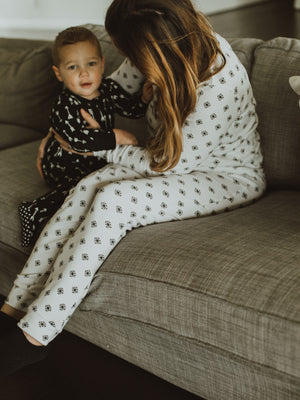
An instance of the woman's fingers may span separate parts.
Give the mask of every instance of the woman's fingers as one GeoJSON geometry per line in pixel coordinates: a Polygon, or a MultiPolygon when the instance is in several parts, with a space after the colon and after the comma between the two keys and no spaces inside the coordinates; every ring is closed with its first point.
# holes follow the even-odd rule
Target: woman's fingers
{"type": "Polygon", "coordinates": [[[55,138],[59,143],[62,148],[67,151],[71,151],[72,149],[71,150],[71,145],[67,142],[59,135],[55,132],[54,136],[55,138]]]}
{"type": "Polygon", "coordinates": [[[80,109],[81,114],[82,116],[87,122],[89,124],[87,128],[98,129],[100,129],[101,128],[99,124],[88,112],[83,109],[80,109]]]}
{"type": "Polygon", "coordinates": [[[42,169],[42,160],[44,156],[45,150],[46,145],[51,135],[51,127],[46,137],[42,139],[42,140],[39,147],[38,152],[36,163],[37,168],[42,178],[44,179],[44,177],[42,169]]]}
{"type": "Polygon", "coordinates": [[[44,177],[42,169],[42,158],[40,158],[39,155],[36,162],[36,166],[40,175],[42,178],[43,180],[44,178],[44,177]]]}

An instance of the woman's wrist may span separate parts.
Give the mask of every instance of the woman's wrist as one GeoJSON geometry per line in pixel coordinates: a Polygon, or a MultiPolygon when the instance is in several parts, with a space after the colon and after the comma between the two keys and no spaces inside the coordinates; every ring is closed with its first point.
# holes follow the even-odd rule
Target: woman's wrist
{"type": "Polygon", "coordinates": [[[135,136],[129,132],[118,128],[114,128],[113,131],[115,135],[116,145],[137,145],[138,143],[138,142],[135,136]]]}

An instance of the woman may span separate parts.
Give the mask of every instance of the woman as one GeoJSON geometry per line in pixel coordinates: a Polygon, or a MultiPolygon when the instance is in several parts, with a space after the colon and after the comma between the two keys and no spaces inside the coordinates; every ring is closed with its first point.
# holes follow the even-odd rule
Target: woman
{"type": "MultiPolygon", "coordinates": [[[[105,24],[108,32],[116,46],[128,58],[112,76],[125,88],[131,87],[131,91],[137,90],[145,77],[153,84],[154,96],[146,114],[151,132],[146,149],[135,146],[118,146],[115,150],[96,152],[109,162],[108,166],[84,178],[70,194],[61,208],[47,224],[2,309],[3,319],[9,320],[4,346],[0,348],[1,360],[10,360],[10,371],[44,357],[47,346],[63,328],[88,290],[94,274],[127,231],[143,225],[212,214],[247,204],[262,195],[265,185],[254,101],[251,87],[245,70],[226,41],[214,32],[202,14],[196,12],[190,0],[114,0],[108,10],[105,24]],[[17,329],[8,315],[20,320],[17,329]],[[20,362],[20,353],[26,354],[20,362]]],[[[91,117],[85,114],[93,129],[99,126],[91,117]]],[[[63,148],[70,150],[70,146],[57,137],[63,148]]]]}

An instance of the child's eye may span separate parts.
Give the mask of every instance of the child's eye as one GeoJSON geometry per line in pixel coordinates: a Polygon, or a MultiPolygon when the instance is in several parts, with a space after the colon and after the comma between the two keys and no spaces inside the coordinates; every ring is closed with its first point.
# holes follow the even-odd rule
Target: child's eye
{"type": "Polygon", "coordinates": [[[75,70],[76,69],[76,65],[70,65],[69,67],[68,65],[68,70],[75,70]]]}
{"type": "Polygon", "coordinates": [[[90,66],[94,66],[98,64],[97,63],[96,61],[90,61],[88,65],[90,66]]]}

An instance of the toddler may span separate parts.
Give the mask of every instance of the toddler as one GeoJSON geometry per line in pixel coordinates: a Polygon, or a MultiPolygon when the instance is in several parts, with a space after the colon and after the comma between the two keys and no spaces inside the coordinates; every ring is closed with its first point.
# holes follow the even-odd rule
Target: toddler
{"type": "Polygon", "coordinates": [[[50,117],[51,126],[41,163],[42,174],[47,184],[51,187],[51,191],[32,202],[24,201],[19,205],[19,213],[22,224],[22,246],[29,246],[40,231],[45,222],[53,215],[62,204],[69,191],[73,187],[85,176],[103,167],[106,163],[103,159],[97,157],[85,155],[84,153],[102,150],[114,149],[117,144],[136,144],[136,138],[129,133],[120,129],[114,129],[114,112],[129,118],[139,118],[145,115],[147,105],[152,97],[152,90],[150,84],[144,84],[142,93],[130,96],[120,85],[110,78],[103,78],[104,68],[104,59],[98,39],[90,30],[82,27],[71,27],[59,33],[55,40],[53,48],[53,70],[58,80],[64,83],[65,88],[55,101],[53,105],[50,117]],[[81,108],[87,111],[100,123],[101,129],[90,129],[87,123],[81,114],[81,108]],[[70,150],[80,151],[80,154],[63,150],[55,137],[55,131],[68,143],[70,150]]]}

